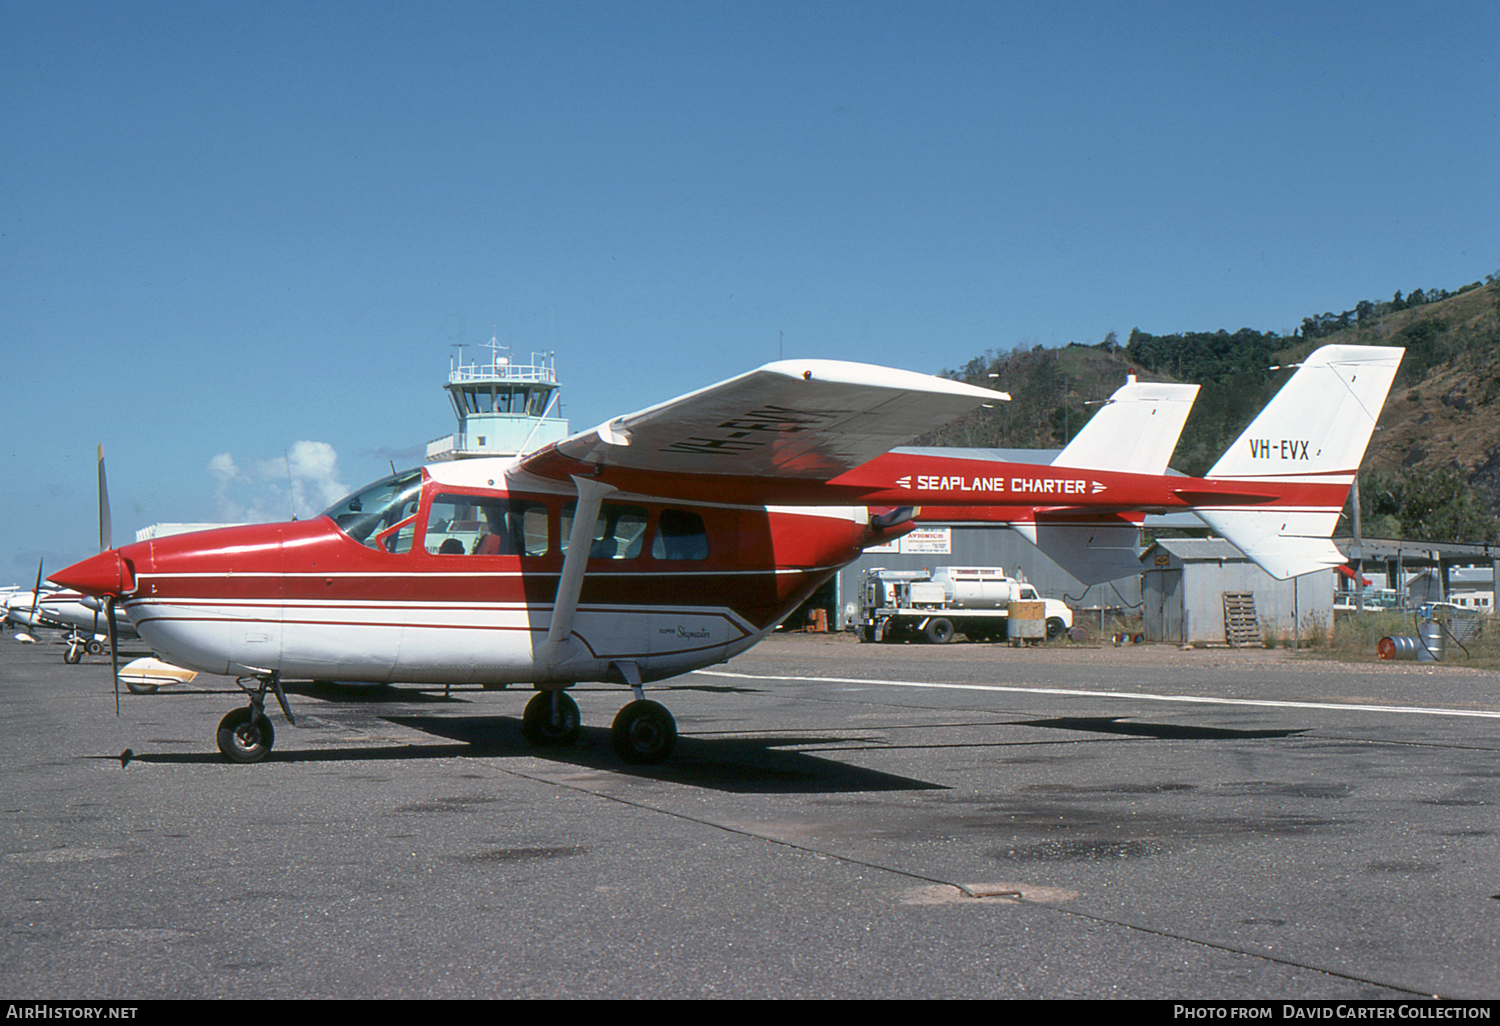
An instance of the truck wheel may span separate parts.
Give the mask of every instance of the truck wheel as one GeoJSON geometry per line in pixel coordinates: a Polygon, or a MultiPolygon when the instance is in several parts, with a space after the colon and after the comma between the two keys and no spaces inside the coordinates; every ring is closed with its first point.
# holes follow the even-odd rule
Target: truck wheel
{"type": "Polygon", "coordinates": [[[929,620],[925,629],[925,634],[928,641],[933,644],[946,644],[952,641],[955,631],[953,625],[949,620],[942,618],[934,618],[929,620]]]}
{"type": "Polygon", "coordinates": [[[1052,640],[1063,636],[1067,629],[1066,625],[1061,618],[1053,617],[1046,620],[1046,631],[1048,640],[1052,640]]]}

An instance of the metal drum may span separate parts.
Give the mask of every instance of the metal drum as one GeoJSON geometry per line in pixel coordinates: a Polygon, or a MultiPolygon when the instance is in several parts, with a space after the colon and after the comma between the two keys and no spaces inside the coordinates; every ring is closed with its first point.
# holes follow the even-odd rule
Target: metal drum
{"type": "Polygon", "coordinates": [[[1419,643],[1417,638],[1410,636],[1389,636],[1381,639],[1377,646],[1378,657],[1385,660],[1416,660],[1419,643]]]}
{"type": "Polygon", "coordinates": [[[1423,622],[1419,629],[1419,637],[1420,649],[1417,659],[1425,661],[1441,661],[1444,655],[1445,647],[1445,636],[1443,624],[1436,621],[1423,622]]]}
{"type": "Polygon", "coordinates": [[[1377,653],[1380,659],[1396,660],[1441,661],[1444,650],[1444,642],[1441,623],[1423,623],[1420,628],[1420,636],[1389,636],[1381,639],[1377,646],[1377,653]]]}

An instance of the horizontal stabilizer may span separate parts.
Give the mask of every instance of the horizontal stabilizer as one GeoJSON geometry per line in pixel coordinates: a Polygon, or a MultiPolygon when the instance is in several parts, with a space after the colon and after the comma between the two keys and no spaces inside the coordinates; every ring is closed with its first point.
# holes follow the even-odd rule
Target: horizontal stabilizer
{"type": "MultiPolygon", "coordinates": [[[[1282,580],[1344,564],[1348,561],[1328,537],[1284,533],[1296,520],[1280,525],[1281,530],[1277,530],[1279,520],[1287,520],[1286,514],[1278,514],[1274,511],[1247,510],[1243,511],[1217,511],[1209,515],[1200,511],[1198,515],[1272,577],[1282,580]]],[[[1322,527],[1326,517],[1306,529],[1316,530],[1322,527]]],[[[1335,510],[1332,517],[1336,521],[1339,512],[1335,510]]],[[[1331,535],[1332,524],[1327,528],[1331,535]]]]}
{"type": "Polygon", "coordinates": [[[1120,515],[1098,514],[1087,516],[1045,513],[1039,510],[1033,522],[1012,522],[1013,528],[1074,578],[1087,585],[1138,575],[1142,568],[1138,558],[1139,523],[1120,515]]]}

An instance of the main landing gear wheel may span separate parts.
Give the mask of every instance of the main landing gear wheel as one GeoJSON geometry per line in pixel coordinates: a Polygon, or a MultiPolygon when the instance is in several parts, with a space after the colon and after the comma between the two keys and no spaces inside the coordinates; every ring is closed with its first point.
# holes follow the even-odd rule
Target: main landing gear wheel
{"type": "Polygon", "coordinates": [[[155,695],[159,689],[157,684],[127,679],[126,682],[127,689],[133,694],[140,695],[155,695]]]}
{"type": "Polygon", "coordinates": [[[220,751],[229,761],[237,763],[253,763],[262,760],[271,750],[274,743],[274,733],[270,720],[262,713],[250,707],[242,707],[232,711],[220,721],[216,738],[220,751]]]}
{"type": "Polygon", "coordinates": [[[538,692],[526,705],[523,715],[522,728],[523,734],[530,743],[543,747],[561,747],[574,744],[580,732],[580,714],[577,706],[570,696],[559,690],[538,692]]]}
{"type": "Polygon", "coordinates": [[[630,702],[620,710],[612,724],[611,741],[616,754],[625,762],[638,765],[656,764],[665,760],[674,749],[677,735],[675,722],[669,711],[659,703],[643,699],[630,702]]]}

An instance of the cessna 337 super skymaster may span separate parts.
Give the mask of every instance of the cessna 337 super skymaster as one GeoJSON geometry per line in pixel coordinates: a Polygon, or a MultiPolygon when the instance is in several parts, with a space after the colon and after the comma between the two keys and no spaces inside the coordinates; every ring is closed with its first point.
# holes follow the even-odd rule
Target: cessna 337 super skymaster
{"type": "Polygon", "coordinates": [[[751,647],[861,550],[910,531],[918,505],[999,506],[1021,512],[1188,510],[1223,520],[1225,533],[1275,575],[1299,573],[1343,562],[1328,540],[1401,357],[1398,348],[1326,347],[1309,356],[1293,381],[1316,379],[1321,401],[1292,409],[1261,438],[1240,439],[1246,458],[1221,461],[1222,476],[1202,479],[1121,470],[957,460],[888,452],[894,445],[1005,395],[911,372],[829,361],[783,361],[600,426],[519,458],[476,459],[416,468],[373,483],[310,521],[227,528],[136,543],[101,553],[53,576],[55,582],[123,604],[141,634],[163,658],[206,672],[240,675],[251,701],[223,718],[216,738],[230,761],[257,762],[274,743],[264,697],[272,692],[290,721],[282,677],[416,683],[531,683],[538,691],[523,715],[523,732],[535,745],[569,745],[579,733],[579,708],[563,690],[579,682],[614,681],[635,693],[613,721],[611,743],[624,761],[647,764],[667,758],[677,733],[670,713],[644,697],[642,685],[725,660],[751,647]]]}

